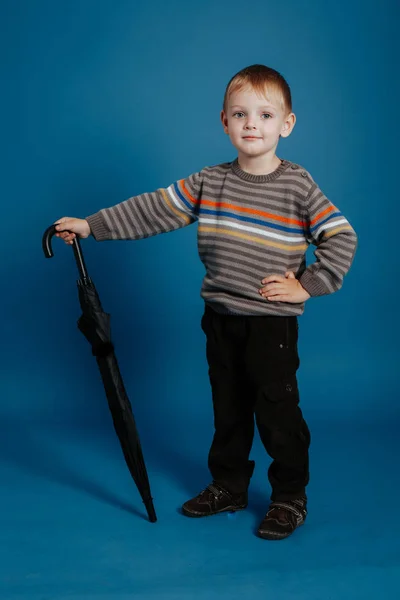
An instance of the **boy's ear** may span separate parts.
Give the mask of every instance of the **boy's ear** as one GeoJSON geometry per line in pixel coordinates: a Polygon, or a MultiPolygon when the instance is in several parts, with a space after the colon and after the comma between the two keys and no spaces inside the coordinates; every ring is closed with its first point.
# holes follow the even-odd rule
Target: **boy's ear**
{"type": "Polygon", "coordinates": [[[288,137],[291,133],[293,129],[296,122],[296,117],[294,113],[290,113],[286,118],[282,127],[281,133],[281,137],[288,137]]]}
{"type": "Polygon", "coordinates": [[[224,110],[222,110],[220,116],[223,127],[226,134],[229,134],[228,127],[228,122],[226,114],[224,110]]]}

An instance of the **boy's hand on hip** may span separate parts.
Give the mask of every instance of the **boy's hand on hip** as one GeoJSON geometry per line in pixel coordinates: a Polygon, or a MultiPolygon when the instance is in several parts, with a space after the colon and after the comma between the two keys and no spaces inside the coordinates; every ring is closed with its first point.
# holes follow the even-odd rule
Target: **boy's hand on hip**
{"type": "Polygon", "coordinates": [[[61,238],[68,244],[72,244],[73,240],[77,235],[81,238],[87,238],[91,234],[91,230],[88,222],[84,219],[64,217],[55,222],[56,228],[56,236],[61,238]]]}
{"type": "Polygon", "coordinates": [[[300,303],[304,302],[310,298],[310,294],[306,291],[295,277],[294,272],[286,272],[285,277],[278,275],[271,275],[262,280],[263,287],[259,291],[260,295],[270,301],[278,301],[292,303],[300,303]]]}

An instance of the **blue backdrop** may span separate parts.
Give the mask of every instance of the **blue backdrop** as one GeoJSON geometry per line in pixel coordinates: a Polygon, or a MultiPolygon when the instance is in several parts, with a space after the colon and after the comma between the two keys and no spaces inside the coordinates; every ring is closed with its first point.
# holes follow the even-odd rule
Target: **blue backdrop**
{"type": "MultiPolygon", "coordinates": [[[[397,197],[394,181],[397,141],[390,115],[398,86],[393,48],[395,3],[386,2],[385,10],[377,13],[375,1],[333,2],[328,9],[319,1],[276,3],[254,1],[245,6],[241,3],[195,2],[69,1],[3,2],[1,47],[4,71],[2,169],[2,261],[3,363],[1,411],[46,421],[80,422],[87,417],[109,418],[97,405],[100,386],[89,349],[75,327],[78,312],[72,251],[55,239],[55,259],[46,262],[41,251],[41,232],[57,218],[66,215],[82,217],[144,191],[151,191],[209,165],[234,159],[235,154],[218,121],[225,85],[232,75],[245,65],[261,62],[280,70],[291,86],[297,123],[291,136],[278,146],[278,155],[305,165],[328,197],[342,209],[359,234],[359,253],[341,291],[334,296],[310,300],[300,321],[302,366],[299,377],[306,412],[372,418],[397,411],[395,371],[398,331],[395,296],[396,241],[384,219],[392,214],[397,197]]],[[[199,293],[203,272],[196,250],[196,224],[185,229],[138,242],[96,243],[93,239],[83,243],[88,266],[107,309],[113,314],[113,336],[127,385],[145,427],[154,430],[166,422],[185,439],[209,430],[210,404],[203,335],[198,327],[203,305],[199,293]]]]}
{"type": "MultiPolygon", "coordinates": [[[[358,554],[345,527],[332,555],[325,553],[338,540],[333,513],[343,525],[350,517],[345,506],[325,508],[327,499],[337,497],[336,480],[331,477],[341,466],[340,493],[357,496],[379,489],[386,499],[393,491],[392,478],[380,473],[382,464],[396,472],[395,436],[388,438],[388,423],[397,424],[399,415],[398,391],[397,240],[388,219],[396,224],[398,124],[396,104],[399,92],[397,40],[398,7],[395,1],[348,0],[326,3],[315,0],[203,2],[111,0],[3,0],[0,5],[2,90],[1,199],[1,335],[0,454],[4,463],[1,478],[11,491],[2,495],[2,513],[12,519],[5,534],[15,559],[3,560],[16,591],[25,574],[50,587],[37,588],[40,597],[62,598],[53,589],[76,580],[90,587],[98,576],[130,590],[112,597],[131,598],[130,563],[122,563],[120,548],[146,570],[148,557],[157,556],[168,573],[203,563],[207,581],[211,539],[227,569],[238,573],[235,531],[215,537],[207,523],[194,530],[187,522],[179,528],[169,511],[207,482],[206,455],[212,434],[211,400],[200,321],[203,305],[199,293],[204,270],[197,255],[196,224],[173,233],[135,242],[97,243],[91,238],[82,243],[88,269],[112,318],[113,337],[124,378],[133,406],[156,492],[156,509],[167,512],[150,534],[144,522],[139,547],[130,527],[141,527],[140,519],[122,518],[113,490],[129,482],[115,438],[103,390],[90,348],[76,328],[79,310],[75,284],[77,273],[71,249],[54,239],[55,258],[46,261],[41,250],[42,232],[59,216],[85,216],[133,195],[165,186],[206,166],[234,159],[235,154],[218,121],[225,87],[231,76],[246,65],[262,62],[280,71],[291,85],[297,123],[291,136],[279,144],[278,155],[305,166],[328,197],[341,209],[359,234],[359,252],[340,293],[310,300],[299,322],[301,367],[299,373],[302,407],[313,432],[312,479],[320,507],[318,535],[310,524],[314,563],[331,583],[344,581],[330,571],[334,564],[349,578],[348,565],[358,554]],[[372,430],[382,426],[366,451],[365,438],[356,449],[354,429],[372,430]],[[122,547],[105,546],[104,533],[99,524],[108,522],[122,547]],[[31,507],[31,545],[23,546],[26,506],[31,507]],[[326,454],[338,452],[332,465],[318,455],[330,425],[326,454]],[[61,561],[52,552],[61,537],[65,544],[70,529],[69,545],[61,561]],[[92,460],[88,473],[98,472],[101,489],[83,472],[87,460],[92,460]],[[61,490],[40,488],[43,478],[63,485],[61,490]],[[64,463],[61,440],[69,450],[73,468],[64,463]],[[170,554],[169,543],[179,535],[175,554],[170,554]],[[163,476],[181,481],[179,492],[163,476]],[[43,432],[57,432],[47,446],[43,432]],[[24,477],[9,469],[10,464],[25,471],[24,477]],[[91,443],[90,434],[103,438],[101,444],[91,443]],[[114,555],[110,573],[101,570],[114,555]],[[345,430],[348,446],[337,445],[345,430]],[[75,498],[75,490],[90,492],[75,498]],[[26,546],[25,563],[19,558],[26,546]]],[[[281,580],[280,570],[292,550],[295,562],[309,559],[296,542],[268,557],[277,570],[268,585],[281,580]]],[[[372,538],[381,542],[380,558],[386,566],[395,564],[379,519],[372,538]]],[[[357,581],[368,585],[369,566],[376,558],[372,547],[357,581]]],[[[257,543],[245,555],[264,573],[257,543]]],[[[264,474],[256,515],[265,509],[264,474]]],[[[361,533],[355,540],[371,535],[370,520],[361,533]]],[[[152,575],[143,570],[144,585],[150,586],[152,575]]],[[[376,593],[383,593],[378,568],[376,593]]],[[[214,526],[226,531],[226,520],[214,526]]],[[[209,589],[203,598],[216,598],[209,589]]]]}

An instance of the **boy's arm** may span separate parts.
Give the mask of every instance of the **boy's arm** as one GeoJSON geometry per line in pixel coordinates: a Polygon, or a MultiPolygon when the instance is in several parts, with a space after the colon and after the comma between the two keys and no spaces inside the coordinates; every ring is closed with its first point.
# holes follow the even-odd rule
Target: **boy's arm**
{"type": "Polygon", "coordinates": [[[202,173],[199,172],[175,183],[165,189],[159,189],[150,193],[145,193],[128,199],[123,202],[109,208],[104,209],[86,218],[92,234],[97,241],[112,240],[135,240],[175,230],[193,223],[198,217],[198,208],[202,185],[202,173]]]}
{"type": "Polygon", "coordinates": [[[316,261],[307,267],[299,279],[302,286],[311,296],[318,296],[333,293],[341,288],[344,277],[350,268],[353,260],[357,245],[357,236],[351,225],[339,210],[330,202],[314,181],[306,201],[305,219],[307,228],[306,233],[307,239],[317,247],[314,253],[316,261]]]}

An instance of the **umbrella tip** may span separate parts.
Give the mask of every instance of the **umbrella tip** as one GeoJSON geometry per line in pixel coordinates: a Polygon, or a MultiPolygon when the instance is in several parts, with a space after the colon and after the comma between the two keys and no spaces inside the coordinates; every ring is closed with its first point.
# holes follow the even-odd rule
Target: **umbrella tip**
{"type": "Polygon", "coordinates": [[[155,511],[153,503],[153,499],[150,497],[151,498],[147,498],[143,501],[145,505],[149,519],[149,521],[153,523],[157,521],[157,517],[155,511]]]}
{"type": "Polygon", "coordinates": [[[149,521],[153,523],[157,521],[157,518],[154,507],[153,506],[149,506],[147,512],[148,512],[149,520],[149,521]]]}

